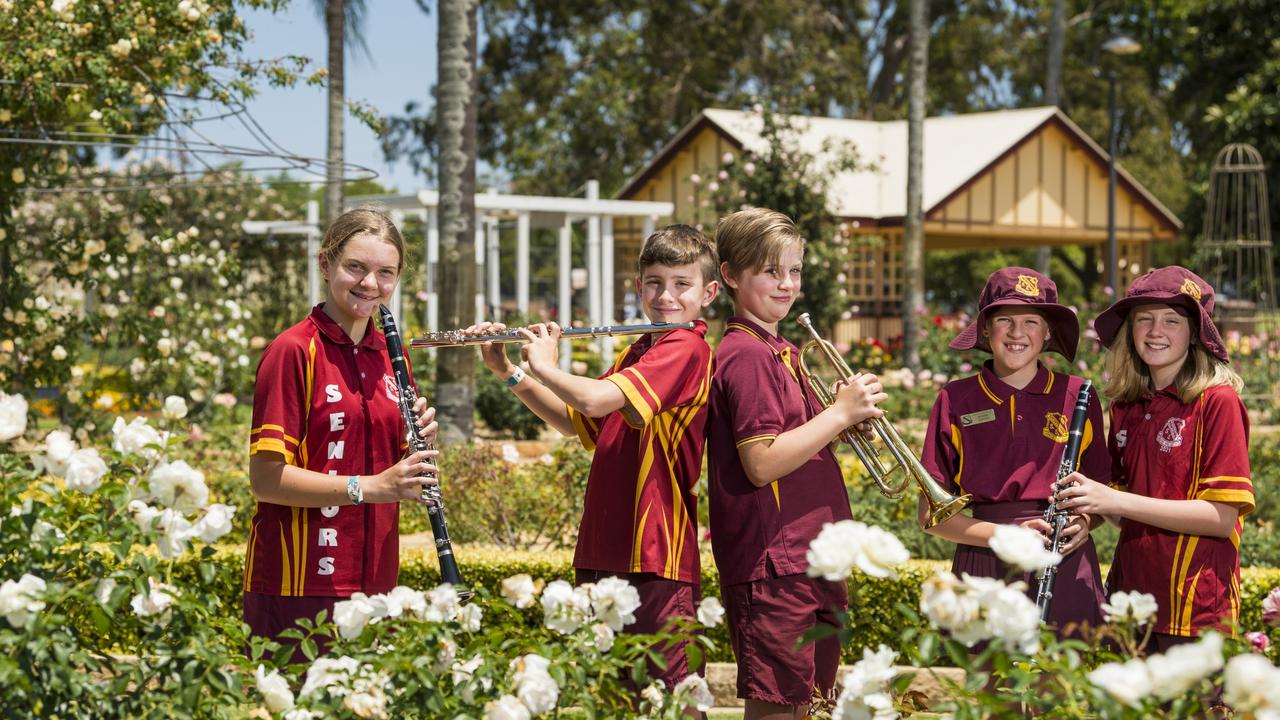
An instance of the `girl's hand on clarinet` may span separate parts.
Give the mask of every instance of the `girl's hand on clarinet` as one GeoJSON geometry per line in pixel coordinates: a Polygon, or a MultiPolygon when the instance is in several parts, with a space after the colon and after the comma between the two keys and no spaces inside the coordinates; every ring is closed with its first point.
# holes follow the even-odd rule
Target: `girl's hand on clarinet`
{"type": "Polygon", "coordinates": [[[553,367],[557,364],[559,351],[558,344],[562,332],[559,325],[553,322],[544,324],[540,323],[518,330],[528,342],[521,347],[521,356],[535,372],[541,368],[553,367]]]}
{"type": "Polygon", "coordinates": [[[363,487],[365,502],[378,503],[420,499],[422,486],[439,484],[436,479],[424,475],[438,473],[434,460],[440,453],[436,450],[424,450],[409,455],[383,472],[373,476],[367,487],[363,487]]]}
{"type": "Polygon", "coordinates": [[[1063,529],[1060,540],[1061,544],[1059,551],[1063,556],[1067,556],[1083,545],[1090,535],[1090,522],[1088,516],[1075,514],[1070,516],[1067,524],[1063,529]]]}
{"type": "Polygon", "coordinates": [[[436,409],[428,406],[426,397],[419,397],[415,403],[413,410],[417,418],[416,424],[423,439],[430,445],[434,445],[437,439],[439,424],[435,419],[436,415],[436,409]]]}
{"type": "MultiPolygon", "coordinates": [[[[514,372],[514,366],[510,361],[502,344],[489,342],[480,345],[481,356],[487,368],[497,375],[504,378],[514,372]]],[[[481,322],[463,329],[463,334],[470,336],[479,336],[495,334],[503,332],[507,329],[503,323],[481,322]]]]}
{"type": "Polygon", "coordinates": [[[1075,514],[1094,514],[1118,516],[1122,515],[1121,508],[1124,493],[1116,490],[1076,472],[1066,477],[1058,483],[1060,488],[1055,495],[1057,507],[1075,514]]]}
{"type": "Polygon", "coordinates": [[[1047,549],[1052,539],[1052,526],[1042,518],[1033,518],[1020,523],[1020,527],[1031,529],[1039,533],[1042,537],[1047,549]]]}

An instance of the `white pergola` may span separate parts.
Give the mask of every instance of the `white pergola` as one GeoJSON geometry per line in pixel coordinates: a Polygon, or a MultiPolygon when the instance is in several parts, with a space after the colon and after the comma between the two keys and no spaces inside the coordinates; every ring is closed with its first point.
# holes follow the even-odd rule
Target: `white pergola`
{"type": "MultiPolygon", "coordinates": [[[[558,323],[567,327],[572,321],[572,245],[574,224],[585,224],[588,321],[591,326],[615,324],[614,218],[641,218],[645,238],[653,231],[658,217],[672,215],[673,203],[600,199],[598,181],[587,181],[585,198],[499,194],[495,191],[475,195],[475,247],[478,272],[475,301],[475,320],[494,319],[501,304],[499,222],[514,220],[516,232],[516,310],[524,316],[529,313],[530,263],[530,241],[534,229],[558,229],[558,323]]],[[[425,325],[429,331],[441,330],[438,323],[439,302],[437,273],[439,265],[438,191],[424,190],[412,195],[357,196],[345,199],[346,209],[374,203],[386,209],[399,227],[407,215],[422,218],[425,229],[424,248],[424,287],[426,299],[425,325]]],[[[309,204],[306,223],[282,221],[246,221],[242,225],[246,233],[306,235],[310,264],[308,285],[313,305],[321,300],[316,259],[322,234],[318,221],[318,209],[309,204]]],[[[612,338],[605,337],[600,348],[606,363],[612,359],[612,338]]],[[[392,302],[393,312],[400,315],[402,281],[392,302]]],[[[562,347],[561,364],[568,368],[570,356],[567,340],[562,347]]]]}

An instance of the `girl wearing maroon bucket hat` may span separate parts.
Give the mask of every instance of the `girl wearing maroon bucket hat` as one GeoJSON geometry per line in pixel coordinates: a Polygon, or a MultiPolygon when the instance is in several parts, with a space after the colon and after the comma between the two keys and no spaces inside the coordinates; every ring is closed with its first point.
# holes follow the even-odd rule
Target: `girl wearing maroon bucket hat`
{"type": "Polygon", "coordinates": [[[1074,511],[1099,514],[1121,525],[1121,533],[1108,583],[1109,590],[1150,593],[1159,605],[1153,633],[1154,652],[1191,639],[1207,628],[1231,630],[1239,616],[1240,595],[1239,548],[1243,516],[1255,508],[1248,457],[1248,416],[1239,395],[1243,383],[1230,366],[1226,349],[1213,322],[1214,289],[1188,269],[1172,266],[1153,270],[1135,281],[1125,297],[1100,314],[1094,327],[1109,350],[1107,367],[1111,377],[1103,391],[1112,399],[1109,439],[1113,486],[1086,471],[1067,478],[1077,483],[1058,492],[1061,505],[1074,511]]]}
{"type": "MultiPolygon", "coordinates": [[[[979,298],[977,318],[949,344],[954,350],[978,349],[992,354],[978,374],[949,383],[940,391],[930,418],[922,458],[923,465],[947,490],[972,494],[972,515],[957,515],[926,531],[956,543],[952,572],[1005,579],[1012,573],[988,545],[1000,525],[1021,525],[1050,536],[1052,528],[1042,519],[1068,438],[1068,426],[1083,379],[1051,370],[1038,360],[1042,351],[1054,351],[1073,361],[1080,331],[1074,311],[1058,303],[1056,285],[1047,277],[1029,268],[1009,267],[991,274],[979,298]]],[[[1075,514],[1063,533],[1061,560],[1048,622],[1065,632],[1080,624],[1101,624],[1102,583],[1094,544],[1089,536],[1092,518],[1075,514]]],[[[1102,428],[1102,408],[1095,395],[1091,397],[1081,448],[1080,467],[1101,477],[1109,477],[1109,458],[1098,436],[1102,428]]],[[[1030,572],[1023,574],[1029,596],[1034,598],[1037,582],[1030,572]]],[[[922,522],[928,506],[921,501],[922,522]]]]}

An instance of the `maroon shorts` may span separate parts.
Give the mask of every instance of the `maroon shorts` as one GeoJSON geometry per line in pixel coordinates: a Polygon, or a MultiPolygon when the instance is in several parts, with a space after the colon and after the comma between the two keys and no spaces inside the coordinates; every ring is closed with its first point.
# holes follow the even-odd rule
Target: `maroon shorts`
{"type": "Polygon", "coordinates": [[[732,647],[737,661],[737,693],[739,698],[789,706],[808,705],[816,687],[824,697],[833,697],[833,688],[841,653],[840,641],[835,635],[797,647],[802,637],[819,624],[839,627],[836,612],[848,609],[847,585],[804,575],[787,575],[721,587],[732,647]]]}
{"type": "MultiPolygon", "coordinates": [[[[303,618],[311,620],[322,610],[327,610],[327,621],[332,621],[334,605],[345,598],[337,597],[300,596],[288,597],[246,591],[243,595],[243,618],[250,628],[250,635],[274,639],[284,645],[294,645],[293,663],[307,662],[295,639],[278,637],[281,632],[294,627],[297,620],[303,618]]],[[[319,641],[321,653],[326,650],[327,642],[319,641]]]]}
{"type": "MultiPolygon", "coordinates": [[[[624,627],[623,632],[639,634],[662,633],[671,617],[695,617],[699,593],[697,585],[668,579],[651,573],[626,573],[580,569],[575,569],[575,580],[577,584],[594,583],[609,577],[616,577],[626,580],[638,590],[641,604],[635,613],[635,621],[624,627]]],[[[651,664],[649,668],[650,677],[663,680],[667,688],[672,688],[691,673],[685,650],[689,641],[685,641],[667,644],[660,648],[667,665],[665,670],[651,664]]]]}

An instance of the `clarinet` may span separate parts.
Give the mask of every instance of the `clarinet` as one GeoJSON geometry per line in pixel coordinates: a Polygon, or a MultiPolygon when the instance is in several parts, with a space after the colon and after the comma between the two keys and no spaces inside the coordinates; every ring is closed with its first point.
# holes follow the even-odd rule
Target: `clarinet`
{"type": "MultiPolygon", "coordinates": [[[[403,343],[392,314],[386,305],[380,305],[382,328],[386,339],[387,349],[398,388],[400,414],[406,431],[406,438],[409,454],[434,448],[420,435],[413,409],[418,396],[412,379],[408,371],[403,343]]],[[[422,485],[420,500],[426,502],[436,547],[442,581],[458,588],[460,597],[464,600],[470,597],[471,593],[461,589],[464,584],[454,556],[446,522],[441,492],[438,485],[422,485]]],[[[436,479],[436,473],[429,473],[426,477],[436,479]]]]}
{"type": "MultiPolygon", "coordinates": [[[[1089,400],[1092,388],[1092,381],[1085,379],[1079,391],[1070,424],[1069,435],[1057,475],[1059,481],[1071,474],[1077,469],[1080,448],[1084,427],[1087,420],[1089,400]]],[[[1057,507],[1055,498],[1056,494],[1057,482],[1055,482],[1043,518],[1053,528],[1050,545],[1051,551],[1058,552],[1061,545],[1061,534],[1068,522],[1069,513],[1057,507]]],[[[1037,605],[1042,623],[1047,621],[1058,566],[1047,567],[1040,578],[1037,593],[1037,605]]]]}

